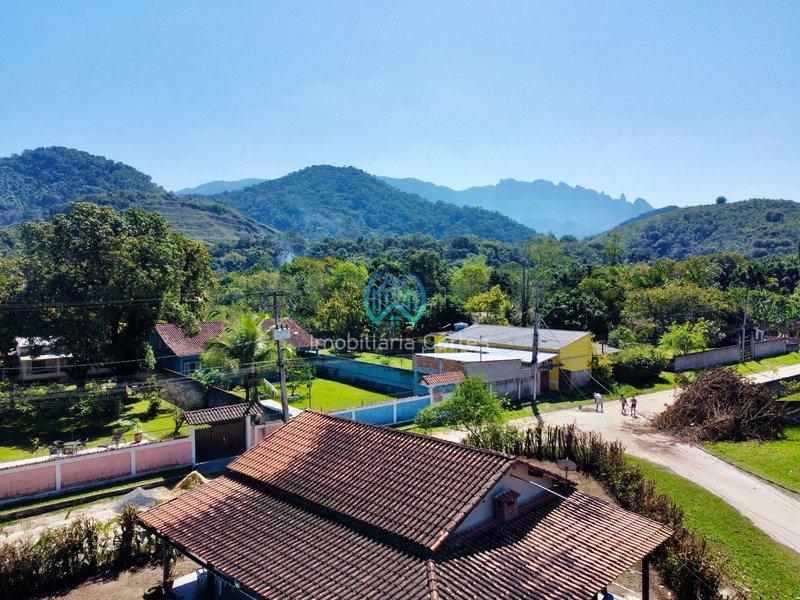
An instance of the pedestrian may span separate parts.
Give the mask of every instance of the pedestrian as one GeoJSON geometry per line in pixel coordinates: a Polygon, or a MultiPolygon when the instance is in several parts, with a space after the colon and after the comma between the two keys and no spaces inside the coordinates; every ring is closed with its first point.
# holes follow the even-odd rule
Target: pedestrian
{"type": "Polygon", "coordinates": [[[621,394],[620,399],[621,411],[622,415],[626,415],[626,411],[627,401],[623,394],[622,396],[621,394]]]}
{"type": "Polygon", "coordinates": [[[637,400],[635,396],[632,396],[631,401],[630,399],[631,416],[633,417],[637,417],[636,411],[637,405],[637,400]]]}
{"type": "Polygon", "coordinates": [[[596,392],[593,395],[595,402],[595,412],[604,412],[603,407],[603,399],[600,393],[596,392]]]}

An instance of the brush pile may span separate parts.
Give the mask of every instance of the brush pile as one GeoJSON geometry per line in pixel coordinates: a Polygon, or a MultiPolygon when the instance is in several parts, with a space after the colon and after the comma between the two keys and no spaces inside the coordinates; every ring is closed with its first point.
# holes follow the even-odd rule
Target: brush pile
{"type": "Polygon", "coordinates": [[[786,411],[775,398],[773,391],[763,385],[756,384],[730,370],[716,369],[701,374],[691,381],[684,381],[675,403],[654,419],[655,425],[682,438],[697,441],[719,441],[772,440],[778,438],[782,431],[782,421],[786,411]]]}

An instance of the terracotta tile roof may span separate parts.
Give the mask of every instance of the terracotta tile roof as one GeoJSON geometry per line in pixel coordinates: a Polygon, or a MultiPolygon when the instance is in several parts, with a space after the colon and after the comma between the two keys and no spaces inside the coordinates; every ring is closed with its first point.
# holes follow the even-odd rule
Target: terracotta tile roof
{"type": "Polygon", "coordinates": [[[218,321],[200,322],[198,335],[192,336],[186,336],[183,330],[178,325],[166,323],[157,324],[155,330],[167,346],[175,355],[180,357],[200,355],[204,350],[204,346],[208,340],[217,336],[222,332],[223,327],[223,323],[218,321]]]}
{"type": "Polygon", "coordinates": [[[231,463],[229,470],[252,478],[294,498],[299,498],[404,539],[431,549],[437,548],[490,489],[516,462],[511,456],[349,420],[313,411],[305,411],[266,440],[231,463]]]}
{"type": "Polygon", "coordinates": [[[520,507],[520,516],[504,526],[493,520],[449,539],[438,553],[418,553],[337,517],[335,513],[323,515],[270,494],[268,487],[233,473],[217,479],[178,498],[142,513],[140,521],[204,564],[208,564],[255,595],[270,598],[427,598],[452,599],[483,598],[550,598],[566,600],[588,597],[665,541],[672,533],[662,526],[580,492],[561,488],[564,499],[546,492],[520,507]]]}
{"type": "Polygon", "coordinates": [[[453,371],[444,373],[432,374],[423,376],[420,381],[426,386],[441,385],[460,382],[464,380],[466,375],[461,371],[453,371]]]}
{"type": "MultiPolygon", "coordinates": [[[[186,411],[184,415],[189,425],[195,425],[210,424],[242,419],[245,414],[245,410],[247,403],[236,404],[186,411]]],[[[262,413],[260,407],[251,406],[246,413],[249,415],[257,415],[262,413]]]]}
{"type": "Polygon", "coordinates": [[[400,549],[364,535],[351,528],[264,493],[253,482],[240,480],[234,476],[222,476],[192,491],[142,514],[139,520],[169,539],[180,549],[215,567],[259,596],[273,599],[284,598],[425,598],[428,580],[419,558],[400,549]]]}
{"type": "Polygon", "coordinates": [[[520,516],[503,526],[489,522],[449,539],[437,564],[436,576],[440,598],[462,598],[474,593],[475,597],[572,599],[587,597],[618,577],[630,566],[654,550],[673,534],[670,530],[658,523],[631,513],[617,506],[571,488],[561,488],[557,491],[564,499],[550,493],[541,494],[520,507],[520,516]]]}
{"type": "MultiPolygon", "coordinates": [[[[207,341],[221,334],[225,323],[218,321],[200,322],[198,334],[191,336],[186,336],[184,332],[179,326],[167,323],[157,324],[155,330],[170,350],[177,356],[183,357],[199,355],[204,351],[207,341]]],[[[285,317],[280,320],[284,327],[290,328],[291,332],[289,343],[297,349],[312,349],[321,346],[320,342],[290,318],[285,317]]],[[[274,329],[274,321],[264,321],[263,328],[266,332],[274,329]]]]}

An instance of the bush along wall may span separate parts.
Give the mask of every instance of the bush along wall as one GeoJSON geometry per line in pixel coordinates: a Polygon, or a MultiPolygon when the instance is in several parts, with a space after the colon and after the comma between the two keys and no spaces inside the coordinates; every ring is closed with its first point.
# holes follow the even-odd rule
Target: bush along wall
{"type": "MultiPolygon", "coordinates": [[[[692,533],[685,525],[683,510],[666,495],[655,490],[655,481],[646,478],[640,469],[626,461],[623,446],[616,442],[605,442],[599,434],[579,431],[572,425],[553,427],[540,425],[534,429],[520,430],[508,426],[493,428],[489,435],[481,435],[480,440],[467,438],[465,443],[532,459],[552,461],[568,458],[575,462],[580,472],[596,479],[623,508],[657,521],[671,528],[675,535],[653,555],[653,564],[658,570],[665,585],[674,591],[678,600],[714,599],[719,597],[717,592],[729,578],[723,567],[710,550],[705,539],[692,533]]],[[[735,598],[745,598],[744,594],[738,593],[735,598]]]]}
{"type": "Polygon", "coordinates": [[[26,538],[16,542],[0,545],[0,600],[16,600],[55,591],[81,582],[89,577],[114,567],[123,568],[149,561],[159,555],[160,545],[157,539],[135,525],[136,508],[129,505],[123,511],[120,516],[105,522],[83,517],[63,527],[47,530],[37,538],[26,538]]]}

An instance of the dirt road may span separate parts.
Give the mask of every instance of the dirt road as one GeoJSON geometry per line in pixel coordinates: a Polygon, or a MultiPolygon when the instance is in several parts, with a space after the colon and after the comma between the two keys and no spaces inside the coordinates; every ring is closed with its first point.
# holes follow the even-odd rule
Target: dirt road
{"type": "MultiPolygon", "coordinates": [[[[547,424],[558,425],[573,423],[581,430],[600,432],[606,440],[619,440],[630,454],[667,467],[673,472],[694,482],[726,501],[774,540],[800,553],[800,496],[782,492],[765,482],[721,460],[700,448],[676,440],[670,436],[653,430],[649,423],[651,418],[673,402],[675,394],[674,389],[638,396],[638,418],[622,415],[618,400],[606,399],[603,413],[595,412],[593,404],[544,414],[541,419],[547,424]]],[[[751,374],[751,380],[762,382],[793,375],[800,375],[800,365],[790,365],[776,370],[751,374]]],[[[510,424],[522,428],[535,426],[537,419],[532,416],[514,420],[510,424]]],[[[455,430],[433,434],[444,439],[460,440],[464,434],[455,430]]]]}

